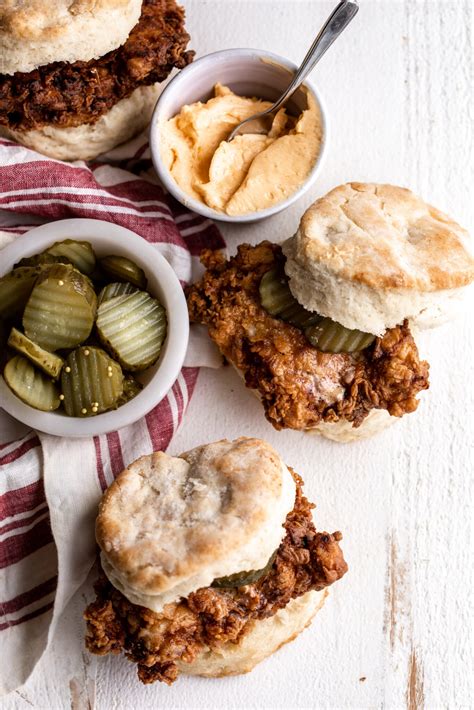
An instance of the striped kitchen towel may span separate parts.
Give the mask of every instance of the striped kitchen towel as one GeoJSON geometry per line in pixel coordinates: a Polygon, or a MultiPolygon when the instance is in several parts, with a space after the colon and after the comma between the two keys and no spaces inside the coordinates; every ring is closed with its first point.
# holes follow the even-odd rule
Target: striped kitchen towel
{"type": "MultiPolygon", "coordinates": [[[[122,469],[138,456],[167,447],[183,416],[197,378],[196,367],[185,367],[167,397],[149,414],[137,423],[118,432],[83,440],[61,439],[22,429],[0,410],[0,642],[2,661],[0,665],[0,693],[8,693],[26,681],[51,639],[58,618],[71,597],[86,578],[94,559],[94,520],[100,494],[122,469]]],[[[45,157],[5,140],[0,141],[0,247],[39,223],[73,216],[100,218],[129,228],[153,244],[168,260],[183,283],[191,281],[202,247],[219,248],[224,244],[217,228],[210,222],[184,209],[162,190],[153,175],[146,140],[142,137],[108,155],[107,162],[65,164],[45,157]]]]}

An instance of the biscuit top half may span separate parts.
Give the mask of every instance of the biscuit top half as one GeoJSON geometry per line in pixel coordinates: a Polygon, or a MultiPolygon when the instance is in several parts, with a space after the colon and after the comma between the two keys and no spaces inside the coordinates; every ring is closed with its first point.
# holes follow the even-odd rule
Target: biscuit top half
{"type": "Polygon", "coordinates": [[[96,527],[97,540],[102,552],[102,567],[111,581],[130,601],[160,612],[164,605],[212,583],[214,579],[239,572],[263,569],[285,535],[283,524],[295,501],[295,485],[290,473],[276,452],[266,443],[258,439],[242,438],[232,442],[225,440],[199,447],[178,457],[159,452],[140,458],[120,474],[104,495],[100,504],[96,527]]]}
{"type": "Polygon", "coordinates": [[[304,215],[295,238],[294,250],[299,263],[307,266],[310,271],[313,264],[323,266],[336,277],[362,284],[374,289],[411,289],[419,291],[433,291],[456,288],[468,285],[474,278],[474,259],[469,235],[461,226],[405,188],[381,184],[349,183],[336,188],[315,202],[304,215]]]}
{"type": "Polygon", "coordinates": [[[0,4],[0,74],[13,74],[17,72],[29,72],[40,66],[57,61],[69,62],[84,61],[100,57],[123,44],[140,16],[142,0],[3,0],[0,4]]]}

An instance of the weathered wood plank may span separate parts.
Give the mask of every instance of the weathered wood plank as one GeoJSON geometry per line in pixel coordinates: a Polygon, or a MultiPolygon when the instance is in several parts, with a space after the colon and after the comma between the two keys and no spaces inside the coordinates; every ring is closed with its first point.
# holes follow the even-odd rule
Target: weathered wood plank
{"type": "MultiPolygon", "coordinates": [[[[217,372],[203,371],[184,426],[171,445],[175,454],[210,439],[248,435],[266,437],[305,478],[307,492],[317,503],[316,519],[320,528],[342,529],[350,573],[333,591],[313,627],[249,676],[213,681],[183,679],[173,687],[140,687],[130,663],[120,658],[92,659],[83,654],[82,591],[72,600],[60,625],[51,649],[27,686],[1,704],[1,708],[87,708],[93,705],[99,710],[147,708],[413,708],[469,707],[472,703],[472,639],[465,586],[472,569],[467,547],[471,528],[474,404],[472,383],[474,352],[471,317],[423,338],[423,351],[430,361],[432,384],[418,411],[372,441],[345,447],[294,432],[275,432],[264,420],[258,403],[229,368],[217,372]]],[[[231,250],[241,241],[284,238],[292,233],[305,206],[327,189],[349,179],[387,181],[409,185],[472,228],[472,85],[472,6],[469,0],[429,1],[362,1],[358,20],[322,62],[314,75],[328,104],[333,132],[326,165],[315,191],[290,210],[260,225],[224,229],[231,250]]],[[[332,1],[187,0],[188,23],[198,54],[229,46],[261,46],[300,60],[332,1]]]]}

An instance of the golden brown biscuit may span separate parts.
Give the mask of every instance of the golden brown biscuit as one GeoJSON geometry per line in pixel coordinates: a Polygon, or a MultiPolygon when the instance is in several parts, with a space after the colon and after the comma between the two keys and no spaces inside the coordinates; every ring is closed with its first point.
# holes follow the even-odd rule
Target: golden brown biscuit
{"type": "Polygon", "coordinates": [[[17,72],[29,72],[42,65],[55,61],[73,62],[78,61],[87,61],[101,56],[123,44],[131,30],[138,20],[141,10],[141,0],[51,0],[5,0],[0,5],[0,43],[1,49],[0,74],[13,74],[17,72]]]}
{"type": "Polygon", "coordinates": [[[160,612],[164,605],[212,583],[214,579],[244,571],[263,569],[285,535],[283,523],[287,514],[294,507],[295,485],[290,473],[279,456],[266,442],[248,437],[231,442],[225,440],[197,448],[176,458],[160,452],[140,458],[119,475],[102,499],[96,525],[97,540],[102,552],[102,566],[111,583],[132,602],[160,612]]]}
{"type": "Polygon", "coordinates": [[[447,319],[458,306],[462,289],[474,280],[474,261],[469,234],[454,221],[406,189],[390,185],[349,183],[336,188],[315,202],[303,216],[297,233],[282,246],[287,260],[284,268],[290,279],[290,288],[297,300],[308,309],[329,317],[349,328],[354,328],[380,335],[409,317],[420,327],[431,327],[447,319]]]}

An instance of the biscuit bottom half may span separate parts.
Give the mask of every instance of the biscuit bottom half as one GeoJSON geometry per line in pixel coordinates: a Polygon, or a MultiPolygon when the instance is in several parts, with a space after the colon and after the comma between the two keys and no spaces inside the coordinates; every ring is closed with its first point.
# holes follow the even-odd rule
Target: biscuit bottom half
{"type": "Polygon", "coordinates": [[[203,649],[191,664],[177,662],[178,669],[184,674],[207,677],[221,677],[229,675],[238,675],[250,672],[260,663],[278,650],[287,643],[293,640],[307,627],[311,624],[313,618],[322,607],[329,592],[325,589],[319,592],[311,591],[296,599],[291,600],[288,605],[270,618],[252,623],[250,630],[236,642],[228,642],[214,649],[208,648],[203,649]]]}
{"type": "Polygon", "coordinates": [[[106,113],[101,115],[96,122],[68,127],[52,125],[43,125],[38,128],[24,131],[11,129],[7,126],[0,125],[0,135],[15,141],[52,158],[66,161],[79,160],[90,160],[129,140],[144,129],[149,123],[156,102],[162,86],[158,83],[150,86],[141,86],[135,89],[131,95],[119,101],[106,113]]]}

